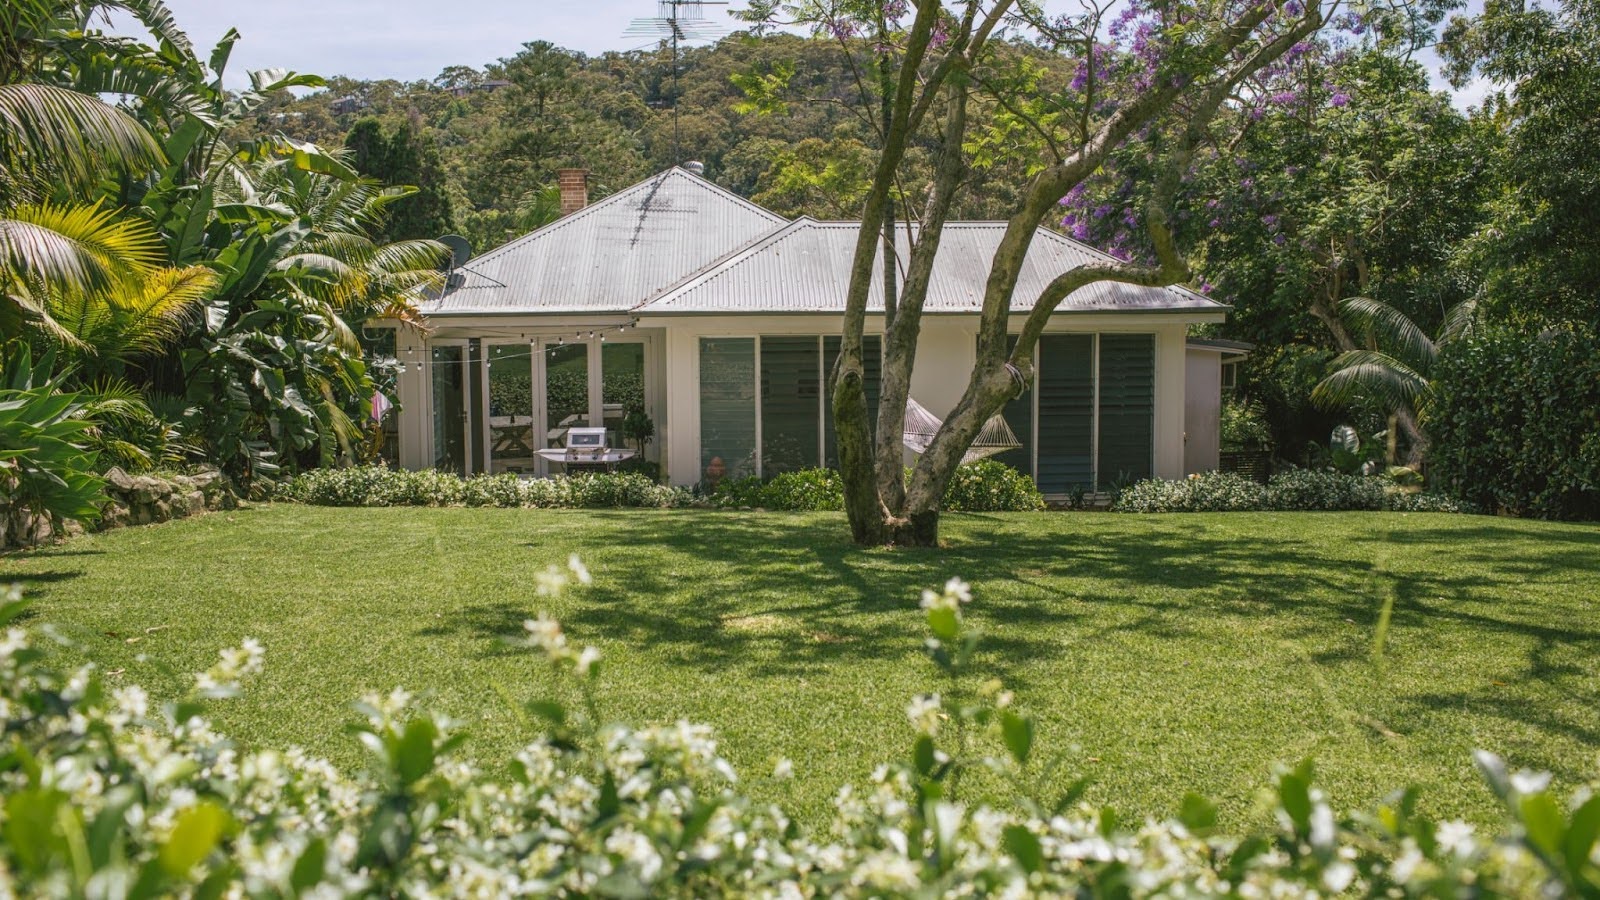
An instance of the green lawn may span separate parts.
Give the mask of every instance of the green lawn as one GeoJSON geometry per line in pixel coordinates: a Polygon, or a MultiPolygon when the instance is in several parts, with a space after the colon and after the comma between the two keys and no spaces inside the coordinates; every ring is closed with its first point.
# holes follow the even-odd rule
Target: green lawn
{"type": "Polygon", "coordinates": [[[1591,776],[1600,742],[1596,671],[1600,642],[1600,528],[1476,517],[1384,514],[1241,514],[1138,517],[1105,514],[949,515],[943,551],[859,551],[848,545],[841,516],[693,511],[357,510],[272,506],[80,538],[46,552],[0,558],[0,578],[21,580],[39,600],[31,620],[54,623],[79,642],[73,651],[163,694],[247,635],[268,646],[268,672],[217,713],[220,728],[251,746],[299,744],[351,766],[362,757],[342,728],[359,693],[398,685],[432,694],[435,704],[466,722],[479,760],[501,759],[530,735],[502,698],[544,695],[545,667],[502,640],[545,605],[534,593],[532,574],[578,551],[596,574],[596,586],[547,605],[577,641],[602,648],[607,713],[635,723],[686,718],[713,724],[753,790],[819,818],[835,788],[909,746],[906,699],[932,685],[933,668],[922,656],[918,591],[957,574],[974,583],[973,617],[987,633],[981,660],[1039,720],[1041,748],[1080,747],[1069,766],[1096,779],[1090,797],[1136,815],[1169,812],[1189,788],[1217,797],[1232,822],[1246,818],[1273,762],[1315,757],[1338,808],[1367,805],[1404,783],[1417,783],[1431,812],[1489,820],[1495,812],[1469,760],[1475,746],[1506,754],[1514,765],[1552,770],[1566,787],[1591,776]],[[1374,623],[1389,592],[1397,602],[1384,662],[1373,663],[1374,623]],[[797,780],[782,787],[760,777],[780,755],[795,759],[797,780]]]}

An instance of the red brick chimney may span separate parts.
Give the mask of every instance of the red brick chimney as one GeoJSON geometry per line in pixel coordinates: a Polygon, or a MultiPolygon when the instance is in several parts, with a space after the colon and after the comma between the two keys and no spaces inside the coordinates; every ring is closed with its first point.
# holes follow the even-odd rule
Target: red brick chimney
{"type": "Polygon", "coordinates": [[[589,170],[577,168],[558,169],[557,174],[560,197],[560,212],[563,217],[570,215],[588,206],[588,178],[589,170]]]}

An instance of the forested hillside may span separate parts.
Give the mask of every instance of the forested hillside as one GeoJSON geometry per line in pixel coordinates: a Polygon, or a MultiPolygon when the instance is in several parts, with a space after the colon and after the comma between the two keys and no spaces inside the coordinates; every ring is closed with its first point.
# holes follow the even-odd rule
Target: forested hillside
{"type": "MultiPolygon", "coordinates": [[[[590,57],[533,40],[516,56],[480,67],[452,66],[431,80],[405,83],[330,78],[328,89],[295,99],[286,94],[258,110],[250,130],[279,130],[292,137],[328,146],[371,147],[376,132],[400,160],[389,162],[366,149],[356,166],[386,182],[418,184],[423,193],[405,205],[425,205],[431,192],[449,199],[427,216],[409,215],[407,237],[433,237],[452,228],[468,236],[476,250],[485,251],[552,218],[555,170],[574,165],[592,170],[591,196],[602,197],[672,165],[694,159],[705,164],[707,177],[782,214],[853,219],[873,160],[871,126],[861,118],[855,76],[836,44],[781,34],[756,37],[740,33],[712,46],[682,50],[676,96],[667,51],[619,52],[590,57]],[[775,76],[784,81],[789,102],[759,110],[740,85],[775,76]],[[678,135],[675,146],[672,101],[679,97],[678,135]]],[[[962,217],[1007,217],[1025,173],[1004,163],[982,172],[961,205],[962,217]]],[[[1065,86],[1071,76],[1065,60],[1015,43],[1003,49],[1011,57],[1028,56],[1044,77],[1065,86]]]]}

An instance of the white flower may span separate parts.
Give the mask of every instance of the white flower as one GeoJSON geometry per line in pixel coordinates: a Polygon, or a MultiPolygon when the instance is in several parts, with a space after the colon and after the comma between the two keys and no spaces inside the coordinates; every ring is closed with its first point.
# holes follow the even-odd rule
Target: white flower
{"type": "Polygon", "coordinates": [[[576,663],[576,673],[583,676],[588,675],[593,665],[601,659],[600,651],[592,646],[586,646],[578,656],[576,663]]]}
{"type": "Polygon", "coordinates": [[[788,780],[793,778],[794,770],[793,764],[791,760],[785,757],[778,760],[773,770],[773,778],[779,780],[788,780]]]}
{"type": "Polygon", "coordinates": [[[568,568],[579,583],[583,585],[588,585],[592,583],[592,578],[590,572],[581,561],[578,555],[574,553],[569,556],[568,564],[568,568]]]}
{"type": "Polygon", "coordinates": [[[1511,775],[1511,783],[1515,791],[1520,794],[1536,794],[1542,792],[1548,788],[1551,781],[1551,772],[1534,772],[1527,770],[1522,770],[1511,775]]]}
{"type": "Polygon", "coordinates": [[[953,577],[947,581],[944,587],[944,594],[948,597],[953,597],[960,603],[970,603],[972,599],[970,585],[958,577],[953,577]]]}
{"type": "Polygon", "coordinates": [[[1446,851],[1463,858],[1471,855],[1477,849],[1474,838],[1475,830],[1471,825],[1459,820],[1440,822],[1436,829],[1435,836],[1440,847],[1446,851]]]}
{"type": "Polygon", "coordinates": [[[930,736],[936,735],[939,727],[941,704],[940,696],[936,694],[923,694],[913,698],[906,711],[908,718],[915,729],[930,736]]]}

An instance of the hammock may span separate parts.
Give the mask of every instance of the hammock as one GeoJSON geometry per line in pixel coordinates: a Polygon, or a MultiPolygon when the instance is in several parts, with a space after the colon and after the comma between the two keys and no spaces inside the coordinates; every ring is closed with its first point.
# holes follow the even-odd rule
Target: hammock
{"type": "MultiPolygon", "coordinates": [[[[966,464],[1023,446],[1001,415],[997,414],[986,422],[972,445],[963,456],[962,463],[966,464]]],[[[915,400],[908,397],[904,427],[904,445],[920,456],[929,448],[942,423],[915,400]]]]}

